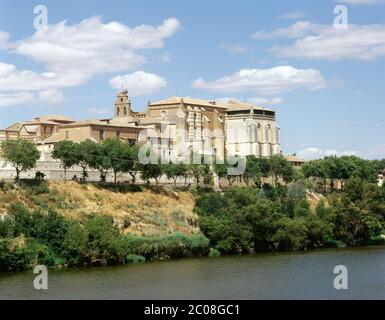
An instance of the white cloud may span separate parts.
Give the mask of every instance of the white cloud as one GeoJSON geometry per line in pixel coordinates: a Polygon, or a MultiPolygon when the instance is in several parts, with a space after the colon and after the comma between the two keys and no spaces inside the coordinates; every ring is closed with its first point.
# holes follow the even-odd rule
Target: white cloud
{"type": "Polygon", "coordinates": [[[376,25],[359,25],[349,24],[347,30],[341,29],[336,29],[331,25],[325,25],[315,24],[308,21],[299,21],[286,28],[281,28],[271,32],[259,31],[254,34],[253,38],[258,39],[287,38],[296,38],[295,42],[288,46],[281,46],[273,47],[272,51],[278,55],[284,57],[333,60],[349,59],[368,60],[385,57],[385,25],[378,24],[376,25]]]}
{"type": "Polygon", "coordinates": [[[70,87],[79,85],[83,83],[88,79],[79,74],[72,74],[66,73],[60,74],[53,72],[47,72],[39,73],[29,70],[18,70],[15,65],[10,64],[0,63],[0,92],[11,91],[30,91],[45,90],[55,88],[70,87]]]}
{"type": "Polygon", "coordinates": [[[167,85],[167,81],[163,78],[157,75],[152,73],[147,73],[142,71],[138,71],[131,74],[127,74],[122,76],[117,76],[111,79],[110,83],[112,87],[119,90],[123,88],[128,90],[129,94],[132,96],[138,96],[155,93],[156,92],[167,85]]]}
{"type": "Polygon", "coordinates": [[[244,53],[247,52],[247,48],[245,46],[238,44],[223,44],[222,43],[221,48],[231,53],[238,54],[244,53]]]}
{"type": "Polygon", "coordinates": [[[39,30],[31,37],[12,44],[16,53],[27,56],[39,63],[44,64],[49,71],[60,73],[79,73],[87,77],[98,74],[126,71],[136,68],[147,61],[140,51],[146,49],[155,49],[164,47],[164,40],[172,36],[180,27],[179,21],[174,18],[166,19],[160,26],[141,25],[132,29],[118,22],[102,23],[100,17],[94,16],[74,25],[70,26],[64,21],[39,30]]]}
{"type": "Polygon", "coordinates": [[[385,144],[381,144],[383,145],[377,145],[370,148],[366,153],[367,158],[372,159],[385,159],[385,144]]]}
{"type": "Polygon", "coordinates": [[[297,153],[298,156],[306,160],[310,160],[321,159],[327,156],[339,156],[354,155],[358,156],[360,155],[360,151],[348,150],[324,149],[316,147],[309,147],[297,153]]]}
{"type": "Polygon", "coordinates": [[[32,92],[22,92],[4,93],[0,93],[0,107],[14,106],[19,105],[34,105],[38,103],[49,104],[58,104],[64,101],[64,97],[62,93],[55,89],[48,89],[50,90],[40,91],[36,93],[32,92]]]}
{"type": "Polygon", "coordinates": [[[288,27],[284,28],[279,28],[275,30],[270,32],[262,31],[257,31],[251,38],[258,39],[264,39],[281,38],[279,37],[286,38],[299,38],[304,36],[310,33],[314,33],[321,29],[322,25],[312,23],[308,21],[298,21],[288,27]]]}
{"type": "Polygon", "coordinates": [[[372,5],[376,4],[383,3],[383,0],[335,0],[335,2],[348,4],[351,5],[372,5]]]}
{"type": "Polygon", "coordinates": [[[32,93],[28,92],[20,92],[16,93],[0,93],[0,107],[11,106],[28,103],[30,103],[34,100],[34,96],[32,93]]]}
{"type": "Polygon", "coordinates": [[[64,101],[64,98],[63,93],[56,89],[49,89],[47,90],[38,92],[38,99],[40,102],[44,102],[50,104],[58,104],[64,101]]]}
{"type": "Polygon", "coordinates": [[[294,20],[302,18],[306,17],[305,16],[305,15],[302,11],[298,10],[298,11],[289,12],[280,16],[280,19],[290,20],[294,20]]]}
{"type": "Polygon", "coordinates": [[[310,160],[321,159],[327,156],[340,156],[353,155],[358,156],[362,158],[369,159],[385,159],[385,144],[380,145],[376,145],[368,148],[364,150],[356,151],[358,150],[349,150],[333,149],[335,148],[330,149],[326,149],[315,147],[310,147],[302,150],[296,154],[303,159],[310,160]]]}
{"type": "Polygon", "coordinates": [[[0,62],[0,92],[4,92],[2,106],[8,101],[13,105],[15,100],[4,97],[16,97],[15,92],[21,97],[21,93],[31,91],[36,99],[47,102],[60,101],[63,97],[57,89],[82,85],[95,75],[132,70],[147,62],[143,50],[163,48],[165,39],[172,36],[180,27],[179,21],[174,18],[166,19],[160,26],[141,25],[134,28],[130,28],[118,22],[102,23],[99,17],[92,17],[77,24],[69,25],[64,21],[58,23],[39,30],[32,36],[12,43],[8,43],[9,35],[0,31],[0,49],[7,49],[11,52],[26,56],[43,65],[45,72],[37,72],[30,70],[20,70],[14,65],[0,62]]]}
{"type": "Polygon", "coordinates": [[[228,93],[251,92],[257,93],[263,95],[272,95],[279,94],[286,91],[290,91],[299,88],[306,88],[312,90],[320,89],[326,86],[326,83],[322,75],[318,70],[312,69],[299,69],[289,66],[281,66],[269,69],[243,69],[231,75],[209,82],[207,82],[200,78],[196,80],[192,84],[194,88],[207,90],[215,92],[228,93]]]}

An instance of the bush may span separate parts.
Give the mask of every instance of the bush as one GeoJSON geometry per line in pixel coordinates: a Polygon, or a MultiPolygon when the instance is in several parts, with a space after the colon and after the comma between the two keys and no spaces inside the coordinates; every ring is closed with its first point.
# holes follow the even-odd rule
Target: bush
{"type": "Polygon", "coordinates": [[[17,238],[13,239],[0,239],[0,271],[21,271],[30,269],[39,264],[43,264],[49,266],[58,266],[63,264],[64,260],[59,258],[50,248],[34,239],[23,240],[23,238],[17,238]]]}
{"type": "Polygon", "coordinates": [[[90,217],[85,221],[84,226],[88,233],[87,250],[89,264],[96,265],[105,265],[110,264],[123,263],[126,255],[124,239],[120,234],[118,227],[114,223],[112,217],[100,216],[95,216],[90,217]]]}
{"type": "Polygon", "coordinates": [[[128,254],[126,257],[126,262],[129,263],[142,263],[146,261],[145,257],[139,255],[133,254],[128,254]]]}
{"type": "Polygon", "coordinates": [[[195,210],[198,214],[200,229],[210,241],[210,245],[224,254],[228,253],[285,250],[304,250],[312,248],[329,247],[334,247],[342,245],[355,246],[379,243],[385,228],[385,198],[384,187],[380,187],[361,178],[354,177],[347,180],[344,190],[329,193],[326,200],[321,200],[315,208],[311,207],[306,197],[306,188],[303,181],[297,181],[288,186],[280,186],[274,187],[266,185],[261,189],[232,187],[226,190],[224,194],[215,193],[205,194],[197,199],[195,210]]]}
{"type": "Polygon", "coordinates": [[[219,257],[221,255],[220,251],[214,248],[210,248],[210,250],[208,256],[211,257],[219,257]]]}
{"type": "Polygon", "coordinates": [[[209,241],[207,238],[200,234],[188,236],[180,233],[174,233],[174,234],[163,236],[141,237],[130,235],[126,235],[126,245],[127,251],[133,254],[144,256],[148,260],[160,259],[177,258],[205,255],[208,251],[209,241]]]}
{"type": "Polygon", "coordinates": [[[131,221],[129,216],[124,216],[124,218],[123,225],[125,229],[129,228],[131,225],[131,221]]]}

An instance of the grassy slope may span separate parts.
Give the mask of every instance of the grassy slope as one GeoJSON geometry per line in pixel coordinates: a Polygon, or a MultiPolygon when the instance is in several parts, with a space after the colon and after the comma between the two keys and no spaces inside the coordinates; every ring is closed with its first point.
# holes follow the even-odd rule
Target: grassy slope
{"type": "Polygon", "coordinates": [[[67,183],[61,182],[49,182],[49,193],[35,194],[29,189],[19,189],[9,190],[5,192],[0,190],[0,213],[5,213],[10,204],[20,201],[30,208],[40,205],[48,205],[54,207],[65,216],[72,219],[80,219],[85,216],[93,213],[111,216],[121,226],[122,231],[142,235],[159,235],[177,231],[189,234],[197,232],[197,215],[193,213],[194,201],[193,194],[186,192],[169,192],[165,191],[157,192],[146,190],[142,192],[115,192],[92,185],[82,185],[72,181],[67,183]],[[130,226],[125,229],[123,225],[125,219],[130,222],[130,226]]]}

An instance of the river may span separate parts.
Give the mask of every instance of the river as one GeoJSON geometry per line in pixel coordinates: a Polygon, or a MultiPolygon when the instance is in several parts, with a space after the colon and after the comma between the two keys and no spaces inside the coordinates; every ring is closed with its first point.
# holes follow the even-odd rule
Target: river
{"type": "Polygon", "coordinates": [[[367,247],[350,249],[331,249],[299,253],[258,254],[253,256],[236,256],[213,258],[200,258],[153,262],[133,265],[61,270],[49,270],[48,290],[39,291],[34,289],[33,280],[36,275],[31,272],[0,274],[0,299],[201,299],[385,299],[385,247],[367,247]],[[348,270],[348,290],[334,290],[333,281],[336,276],[333,272],[335,265],[345,265],[348,270]]]}

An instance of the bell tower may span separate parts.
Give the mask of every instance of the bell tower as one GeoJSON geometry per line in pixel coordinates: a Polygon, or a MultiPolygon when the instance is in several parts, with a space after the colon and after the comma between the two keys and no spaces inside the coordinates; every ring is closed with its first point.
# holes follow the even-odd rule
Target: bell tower
{"type": "Polygon", "coordinates": [[[131,116],[131,101],[128,95],[128,91],[126,90],[122,90],[124,91],[119,92],[116,98],[114,106],[115,106],[115,117],[122,117],[131,116]]]}

